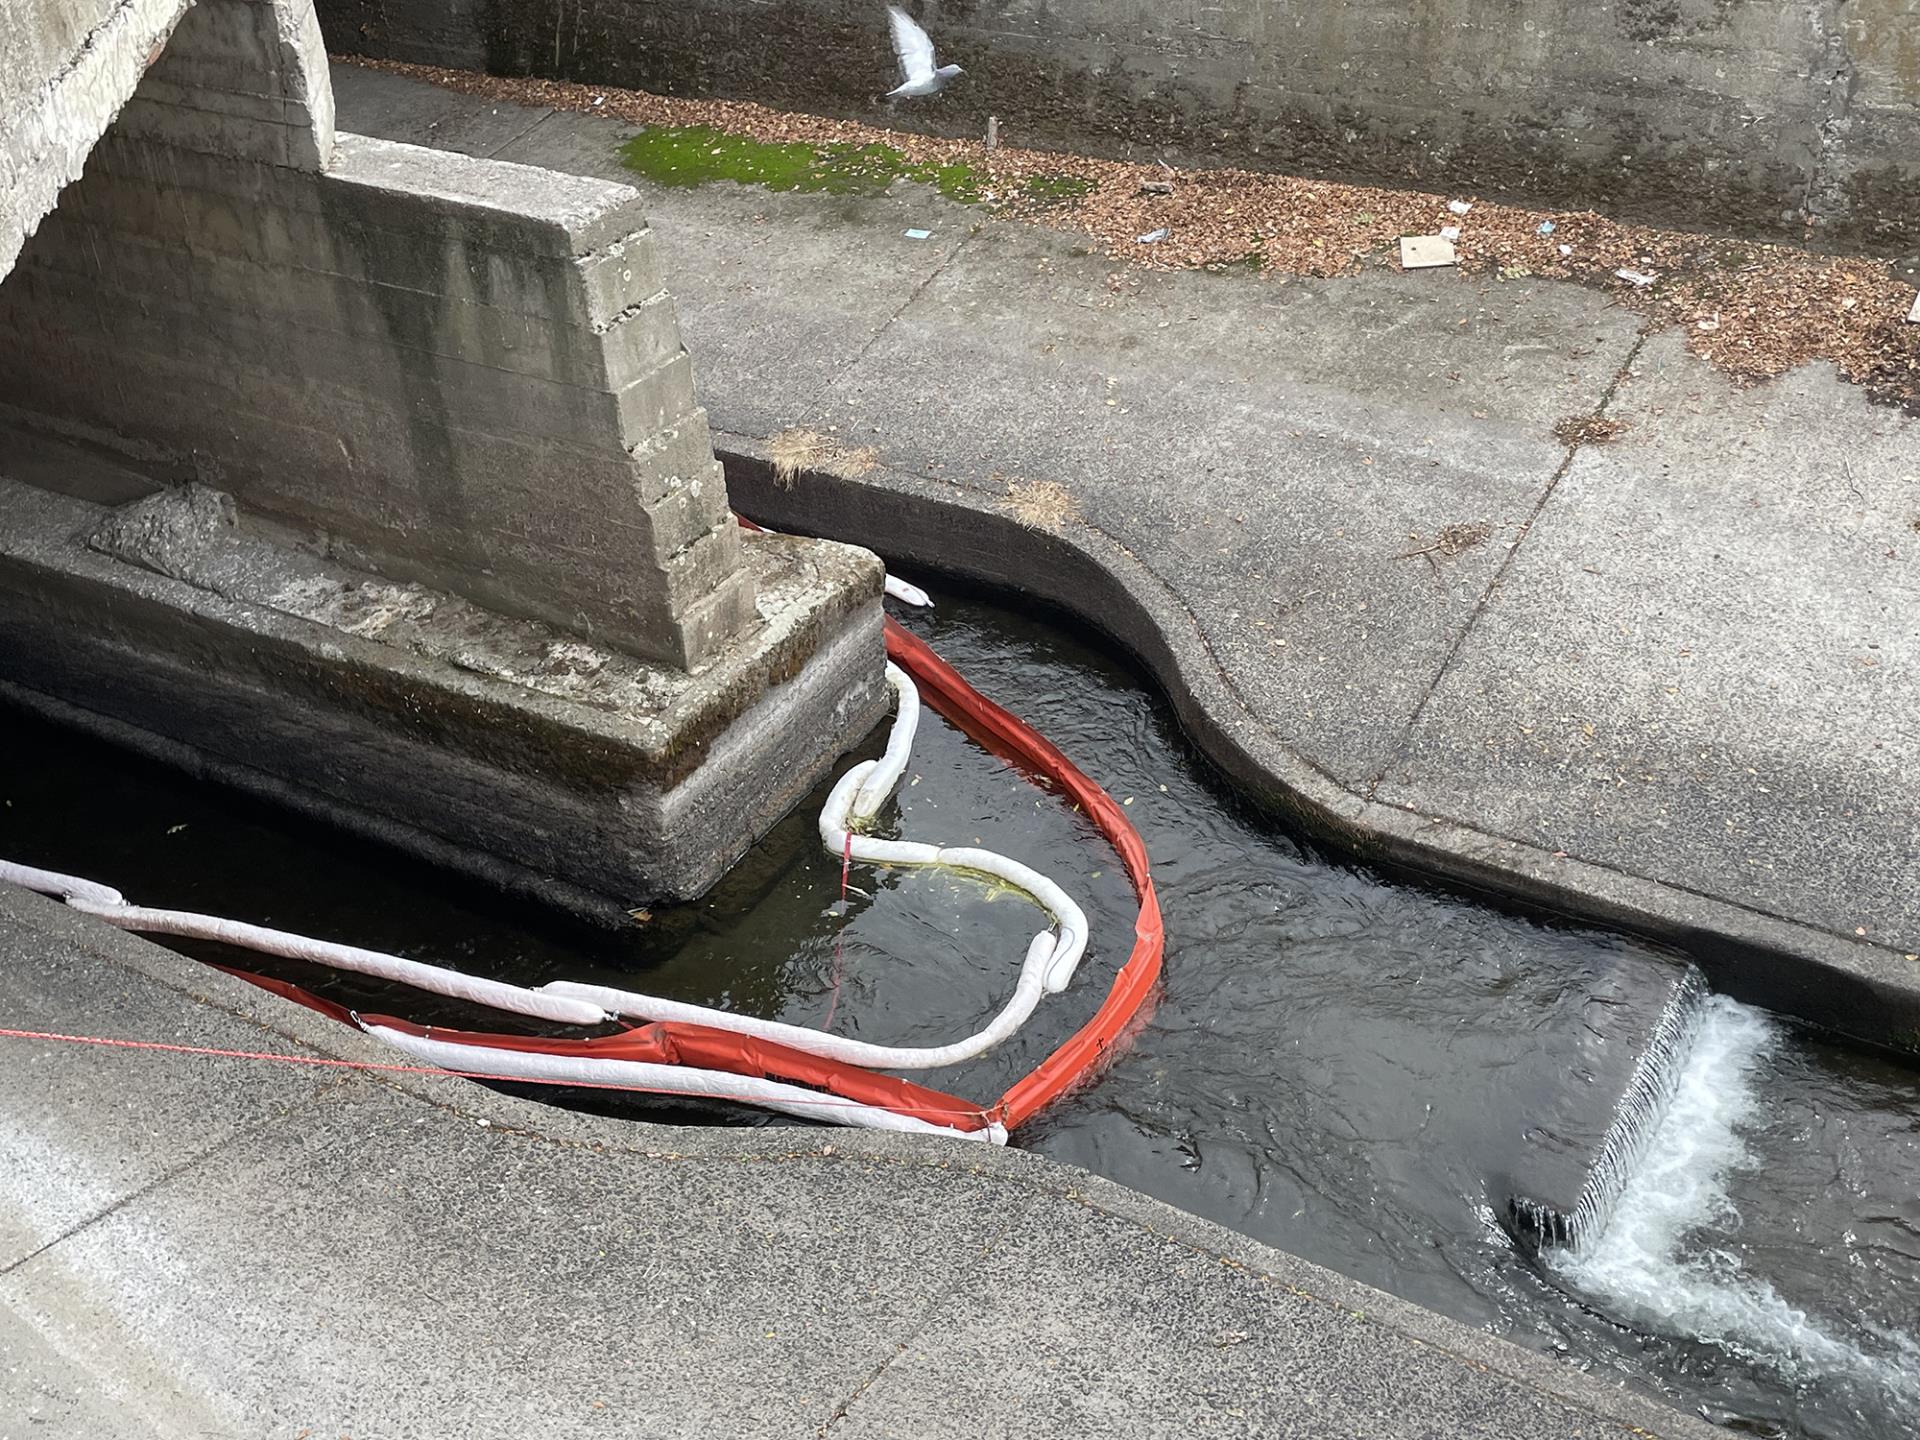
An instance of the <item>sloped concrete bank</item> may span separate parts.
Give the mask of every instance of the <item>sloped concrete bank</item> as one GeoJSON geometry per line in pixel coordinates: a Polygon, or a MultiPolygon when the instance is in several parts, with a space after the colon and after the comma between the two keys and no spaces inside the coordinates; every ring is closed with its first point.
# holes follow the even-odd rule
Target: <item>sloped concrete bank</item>
{"type": "Polygon", "coordinates": [[[1920,1054],[1920,966],[1808,926],[1419,812],[1359,796],[1285,744],[1249,705],[1175,588],[1087,518],[1068,517],[1054,530],[1037,529],[1007,516],[1000,496],[890,472],[871,472],[851,481],[818,470],[782,481],[763,441],[715,432],[735,507],[768,525],[865,545],[908,571],[933,572],[1038,598],[1105,634],[1145,664],[1199,748],[1239,790],[1317,838],[1371,864],[1468,889],[1501,902],[1616,928],[1684,951],[1732,996],[1872,1044],[1920,1054]]]}
{"type": "Polygon", "coordinates": [[[13,1030],[120,1037],[317,1061],[317,1066],[2,1037],[9,1079],[0,1101],[0,1434],[192,1436],[332,1435],[861,1437],[1346,1435],[1524,1440],[1573,1435],[1705,1440],[1719,1432],[1690,1417],[1054,1161],[1015,1150],[854,1132],[661,1127],[556,1110],[454,1078],[378,1069],[395,1056],[345,1026],[36,896],[0,886],[0,1015],[13,1030]]]}

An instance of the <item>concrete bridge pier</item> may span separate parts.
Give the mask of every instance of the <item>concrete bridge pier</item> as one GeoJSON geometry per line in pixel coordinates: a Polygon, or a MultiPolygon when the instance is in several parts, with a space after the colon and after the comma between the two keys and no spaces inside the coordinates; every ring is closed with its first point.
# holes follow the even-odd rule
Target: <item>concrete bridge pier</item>
{"type": "Polygon", "coordinates": [[[335,132],[328,69],[310,0],[45,0],[0,91],[0,163],[12,180],[0,211],[0,695],[511,886],[598,910],[700,892],[867,730],[884,708],[878,562],[851,547],[741,534],[729,504],[637,194],[624,186],[335,132]]]}

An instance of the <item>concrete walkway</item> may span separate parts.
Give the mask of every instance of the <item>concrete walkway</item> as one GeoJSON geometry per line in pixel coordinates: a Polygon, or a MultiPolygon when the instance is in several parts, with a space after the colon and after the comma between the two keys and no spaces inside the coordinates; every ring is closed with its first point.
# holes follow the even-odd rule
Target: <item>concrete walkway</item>
{"type": "MultiPolygon", "coordinates": [[[[1715,1433],[1697,1421],[1077,1171],[1021,1152],[842,1131],[676,1129],[594,1118],[500,1097],[464,1080],[0,1038],[0,1437],[98,1437],[522,1437],[1081,1436],[1466,1437],[1656,1436],[1698,1440],[1715,1433]]],[[[180,1045],[391,1064],[396,1056],[341,1025],[38,897],[0,886],[0,1015],[10,1030],[135,1036],[180,1045]]]]}
{"type": "MultiPolygon", "coordinates": [[[[670,190],[641,182],[737,504],[771,523],[814,527],[912,561],[1021,585],[1105,625],[1158,669],[1190,729],[1232,776],[1363,851],[1694,946],[1725,989],[1878,1040],[1920,1036],[1920,854],[1920,422],[1873,405],[1822,367],[1743,391],[1601,295],[1566,284],[1379,269],[1338,281],[1124,273],[1065,234],[994,221],[910,186],[873,200],[767,192],[729,184],[670,190]],[[751,460],[794,425],[877,449],[877,467],[849,483],[818,474],[783,492],[751,460]],[[1033,481],[1063,486],[1073,510],[1054,535],[1006,522],[1033,481]],[[1598,414],[1627,426],[1610,444],[1562,442],[1555,424],[1598,414]]],[[[637,182],[617,161],[620,123],[493,104],[342,64],[334,72],[342,128],[637,182]]]]}

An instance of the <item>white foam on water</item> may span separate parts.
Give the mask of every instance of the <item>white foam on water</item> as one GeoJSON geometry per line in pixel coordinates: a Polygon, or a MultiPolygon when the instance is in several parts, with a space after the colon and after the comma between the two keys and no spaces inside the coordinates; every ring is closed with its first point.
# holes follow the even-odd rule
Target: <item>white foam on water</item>
{"type": "Polygon", "coordinates": [[[1875,1330],[1884,1354],[1869,1353],[1823,1320],[1786,1302],[1766,1281],[1745,1271],[1733,1251],[1711,1245],[1711,1235],[1736,1232],[1741,1220],[1726,1192],[1726,1176],[1756,1163],[1741,1135],[1741,1123],[1755,1110],[1754,1072],[1780,1038],[1776,1025],[1762,1012],[1719,995],[1704,1000],[1693,1051],[1679,1076],[1671,1102],[1639,1157],[1604,1228],[1583,1245],[1546,1254],[1554,1270],[1617,1317],[1647,1329],[1708,1341],[1773,1370],[1793,1385],[1844,1376],[1903,1404],[1920,1404],[1920,1342],[1907,1334],[1875,1330]]]}

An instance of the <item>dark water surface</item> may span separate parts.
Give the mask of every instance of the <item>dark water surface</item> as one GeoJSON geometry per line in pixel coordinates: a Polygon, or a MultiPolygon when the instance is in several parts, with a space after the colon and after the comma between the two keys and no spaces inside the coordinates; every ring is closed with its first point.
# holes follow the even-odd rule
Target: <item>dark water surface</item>
{"type": "MultiPolygon", "coordinates": [[[[905,617],[981,690],[1023,716],[1124,802],[1152,853],[1168,930],[1165,991],[1149,1022],[1100,1083],[1040,1116],[1016,1139],[1390,1291],[1754,1433],[1907,1440],[1920,1391],[1920,1090],[1912,1071],[1805,1037],[1750,1009],[1716,999],[1696,1064],[1623,1213],[1586,1255],[1548,1266],[1521,1257],[1497,1223],[1508,1173],[1526,1161],[1528,1117],[1579,1102],[1573,1050],[1594,994],[1663,977],[1675,961],[1609,935],[1529,921],[1332,861],[1243,809],[1188,748],[1163,702],[1125,665],[1074,632],[977,600],[944,596],[936,613],[905,617]]],[[[839,860],[821,851],[813,826],[824,787],[700,903],[662,908],[628,934],[598,937],[91,742],[0,710],[0,856],[91,875],[142,903],[192,908],[394,951],[521,983],[589,979],[809,1025],[891,1044],[936,1044],[973,1032],[1003,1004],[1040,915],[1023,900],[953,875],[854,869],[848,906],[838,906],[839,860]]],[[[1049,873],[1087,908],[1094,938],[1075,983],[993,1056],[917,1079],[990,1100],[1092,1014],[1131,941],[1132,897],[1117,862],[1082,819],[927,712],[889,834],[997,849],[1049,873]]],[[[249,959],[350,1003],[428,1021],[513,1029],[512,1019],[306,966],[249,959]]],[[[764,1117],[619,1100],[622,1113],[767,1123],[764,1117]]]]}

